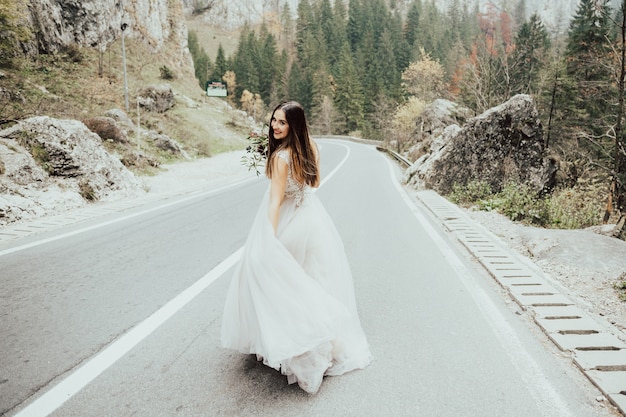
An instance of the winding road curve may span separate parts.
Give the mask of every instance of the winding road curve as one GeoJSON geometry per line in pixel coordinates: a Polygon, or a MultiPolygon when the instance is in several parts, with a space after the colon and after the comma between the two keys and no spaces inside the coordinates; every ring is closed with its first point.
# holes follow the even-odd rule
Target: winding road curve
{"type": "Polygon", "coordinates": [[[353,271],[361,320],[375,358],[369,368],[339,377],[326,378],[318,395],[310,396],[252,358],[219,348],[220,318],[231,272],[268,181],[257,178],[217,189],[205,190],[116,212],[0,244],[0,415],[13,416],[300,416],[605,417],[617,415],[597,402],[598,391],[520,313],[489,276],[455,244],[399,185],[399,168],[372,146],[334,140],[321,140],[324,184],[317,192],[341,233],[353,271]]]}

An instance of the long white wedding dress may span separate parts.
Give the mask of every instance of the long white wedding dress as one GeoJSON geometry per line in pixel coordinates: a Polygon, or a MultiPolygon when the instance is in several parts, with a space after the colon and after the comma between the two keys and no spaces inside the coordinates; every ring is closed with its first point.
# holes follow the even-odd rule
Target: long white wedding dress
{"type": "Polygon", "coordinates": [[[268,214],[269,191],[265,195],[246,241],[242,257],[236,267],[226,299],[221,331],[222,346],[247,354],[255,354],[264,364],[282,372],[290,383],[298,383],[301,388],[310,393],[318,392],[324,375],[340,375],[351,370],[365,368],[371,360],[371,353],[358,316],[351,272],[341,239],[331,219],[311,187],[299,184],[292,176],[289,153],[284,149],[277,154],[290,165],[284,201],[281,206],[278,228],[275,236],[268,214]]]}

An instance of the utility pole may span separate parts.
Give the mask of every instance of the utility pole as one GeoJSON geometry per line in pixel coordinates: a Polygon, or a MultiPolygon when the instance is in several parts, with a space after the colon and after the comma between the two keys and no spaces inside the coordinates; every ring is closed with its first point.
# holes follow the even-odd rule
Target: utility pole
{"type": "Polygon", "coordinates": [[[124,32],[128,25],[125,23],[121,23],[122,39],[122,49],[123,67],[124,89],[125,105],[125,109],[128,114],[129,110],[129,106],[128,89],[127,77],[126,60],[125,45],[124,41],[125,35],[124,37],[124,32]]]}

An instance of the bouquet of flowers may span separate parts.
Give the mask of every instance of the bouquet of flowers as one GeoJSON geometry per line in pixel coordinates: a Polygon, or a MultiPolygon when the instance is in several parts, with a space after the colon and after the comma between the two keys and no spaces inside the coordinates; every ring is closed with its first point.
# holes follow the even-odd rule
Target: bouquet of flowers
{"type": "Polygon", "coordinates": [[[260,131],[252,131],[247,138],[251,143],[246,149],[246,152],[240,162],[250,170],[254,169],[258,177],[261,172],[259,168],[265,165],[269,150],[269,138],[267,134],[267,128],[265,127],[260,131]]]}

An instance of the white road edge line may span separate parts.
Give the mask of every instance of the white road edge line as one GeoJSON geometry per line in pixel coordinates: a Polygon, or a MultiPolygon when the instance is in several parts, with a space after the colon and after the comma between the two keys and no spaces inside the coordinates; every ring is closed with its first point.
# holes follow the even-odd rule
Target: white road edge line
{"type": "MultiPolygon", "coordinates": [[[[205,275],[139,324],[134,327],[84,364],[40,397],[16,414],[15,417],[42,417],[47,416],[53,412],[141,342],[225,273],[238,262],[243,251],[243,247],[233,253],[205,275]]],[[[343,165],[347,160],[350,154],[350,149],[346,144],[337,143],[348,151],[340,162],[322,181],[320,187],[326,183],[343,165]]],[[[95,227],[86,228],[57,237],[54,240],[113,223],[120,220],[114,220],[95,227]]],[[[151,212],[159,208],[154,208],[125,217],[128,218],[151,212]]],[[[195,196],[169,204],[176,204],[197,197],[195,196]]]]}
{"type": "Polygon", "coordinates": [[[330,141],[331,144],[335,144],[344,147],[346,150],[346,154],[342,160],[339,163],[321,182],[319,188],[321,188],[330,178],[334,176],[336,172],[340,169],[347,160],[349,158],[351,151],[349,147],[344,143],[337,143],[340,141],[332,140],[328,140],[326,141],[330,141]]]}
{"type": "Polygon", "coordinates": [[[209,286],[237,262],[241,255],[243,249],[239,249],[214,268],[208,273],[147,318],[99,353],[54,387],[17,414],[16,417],[32,417],[46,416],[58,409],[62,404],[78,392],[137,345],[209,286]]]}
{"type": "Polygon", "coordinates": [[[230,188],[235,187],[255,179],[255,178],[243,180],[214,189],[196,194],[148,209],[131,214],[108,221],[100,223],[48,238],[39,240],[29,243],[0,251],[0,257],[8,254],[13,253],[55,241],[113,224],[133,218],[155,211],[195,199],[217,193],[230,188]]]}
{"type": "Polygon", "coordinates": [[[538,401],[545,417],[570,417],[574,415],[571,411],[568,403],[556,391],[543,372],[540,366],[528,352],[519,347],[523,345],[514,330],[500,314],[494,302],[474,280],[472,274],[454,251],[449,248],[446,242],[419,210],[399,181],[395,180],[395,175],[391,161],[385,157],[389,165],[392,182],[416,218],[445,257],[460,279],[493,329],[496,336],[505,349],[512,363],[518,370],[530,392],[538,401]]]}

